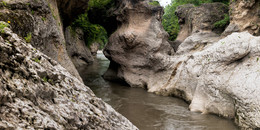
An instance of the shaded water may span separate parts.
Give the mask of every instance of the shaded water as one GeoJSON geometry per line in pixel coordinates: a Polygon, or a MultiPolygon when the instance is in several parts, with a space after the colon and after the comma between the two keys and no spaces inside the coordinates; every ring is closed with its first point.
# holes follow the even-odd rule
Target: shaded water
{"type": "Polygon", "coordinates": [[[159,96],[149,93],[144,90],[140,88],[131,88],[127,86],[107,81],[104,80],[101,76],[106,70],[109,66],[109,62],[102,53],[98,53],[97,59],[93,65],[86,67],[82,67],[81,75],[86,85],[90,87],[96,95],[112,106],[116,110],[127,118],[135,125],[141,130],[177,130],[181,129],[190,130],[234,130],[239,129],[234,125],[233,121],[221,118],[214,115],[203,115],[199,113],[190,112],[188,109],[188,104],[181,100],[176,98],[170,97],[163,97],[159,96]]]}

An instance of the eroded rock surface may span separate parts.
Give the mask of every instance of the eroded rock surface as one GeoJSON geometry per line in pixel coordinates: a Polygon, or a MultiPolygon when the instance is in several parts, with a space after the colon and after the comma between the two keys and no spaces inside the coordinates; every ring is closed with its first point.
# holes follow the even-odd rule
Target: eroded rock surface
{"type": "Polygon", "coordinates": [[[84,38],[84,32],[79,28],[74,29],[70,27],[67,27],[65,33],[66,43],[66,47],[67,51],[73,62],[76,68],[91,64],[94,60],[92,55],[92,51],[86,46],[84,38]]]}
{"type": "Polygon", "coordinates": [[[184,12],[188,10],[194,10],[188,13],[191,16],[186,16],[187,13],[178,14],[185,22],[187,26],[184,36],[181,35],[183,42],[179,45],[176,54],[171,50],[168,42],[166,42],[167,36],[160,26],[160,7],[148,5],[149,1],[133,1],[123,0],[118,12],[118,19],[122,24],[116,32],[110,37],[109,42],[104,51],[105,55],[111,60],[111,64],[105,76],[109,78],[114,77],[124,80],[132,87],[144,87],[150,92],[166,96],[177,96],[191,103],[190,110],[205,113],[212,113],[229,118],[234,118],[236,123],[243,128],[248,129],[255,129],[260,128],[260,107],[259,99],[260,101],[259,75],[260,37],[256,37],[247,32],[234,33],[224,38],[219,36],[224,29],[224,27],[219,30],[213,27],[214,22],[224,19],[224,14],[228,11],[226,6],[220,3],[212,4],[206,4],[196,8],[190,5],[184,6],[184,12]],[[201,13],[206,15],[195,15],[201,13]]]}
{"type": "Polygon", "coordinates": [[[230,24],[225,31],[223,35],[227,35],[233,33],[231,32],[236,32],[247,31],[253,35],[259,36],[260,34],[260,9],[259,7],[260,1],[256,0],[231,0],[230,3],[230,24]]]}
{"type": "Polygon", "coordinates": [[[118,113],[110,106],[95,96],[91,90],[56,62],[34,48],[29,44],[22,40],[8,28],[4,28],[4,33],[1,33],[0,42],[0,99],[0,129],[56,129],[60,130],[65,129],[105,129],[109,130],[114,129],[138,129],[130,123],[127,119],[118,113]]]}
{"type": "Polygon", "coordinates": [[[105,56],[112,61],[113,66],[110,66],[108,73],[106,73],[104,77],[108,79],[119,78],[124,80],[132,86],[137,87],[142,87],[144,88],[156,82],[159,78],[154,75],[160,75],[162,79],[168,72],[163,70],[170,67],[172,65],[165,60],[171,56],[174,52],[170,45],[167,41],[168,37],[167,33],[163,29],[161,23],[161,17],[163,12],[163,8],[159,6],[154,6],[149,4],[149,1],[143,1],[121,0],[120,6],[116,12],[117,18],[122,24],[116,32],[109,38],[109,42],[105,48],[104,51],[105,56]],[[117,66],[116,69],[112,67],[117,66]]]}
{"type": "Polygon", "coordinates": [[[214,24],[215,23],[225,18],[225,14],[228,14],[228,6],[222,3],[207,3],[197,7],[193,6],[195,5],[189,4],[180,6],[176,9],[175,14],[178,16],[180,28],[180,31],[176,40],[182,42],[189,36],[195,33],[201,33],[212,32],[217,34],[221,34],[224,30],[226,26],[220,27],[215,27],[214,24]]]}
{"type": "Polygon", "coordinates": [[[58,8],[57,2],[53,0],[4,0],[0,6],[0,20],[5,21],[5,22],[10,21],[10,24],[13,31],[22,37],[27,37],[31,40],[26,41],[29,42],[36,48],[53,59],[57,61],[64,67],[73,75],[77,77],[80,81],[81,79],[76,69],[67,53],[65,44],[65,40],[63,30],[63,24],[61,20],[60,15],[58,8]]]}

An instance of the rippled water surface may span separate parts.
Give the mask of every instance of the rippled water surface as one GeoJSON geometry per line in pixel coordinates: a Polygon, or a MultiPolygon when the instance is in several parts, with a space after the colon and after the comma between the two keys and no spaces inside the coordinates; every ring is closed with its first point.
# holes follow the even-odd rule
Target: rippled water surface
{"type": "Polygon", "coordinates": [[[98,53],[97,58],[94,64],[87,67],[82,67],[81,74],[86,85],[87,85],[93,90],[95,94],[109,104],[116,110],[127,118],[135,125],[141,130],[206,130],[234,130],[238,129],[235,125],[232,120],[223,119],[214,115],[203,115],[199,113],[190,112],[188,109],[188,104],[181,100],[176,98],[170,97],[163,97],[159,96],[149,93],[144,90],[140,88],[131,88],[127,86],[107,81],[104,80],[101,76],[106,70],[109,66],[109,62],[102,53],[98,53]]]}

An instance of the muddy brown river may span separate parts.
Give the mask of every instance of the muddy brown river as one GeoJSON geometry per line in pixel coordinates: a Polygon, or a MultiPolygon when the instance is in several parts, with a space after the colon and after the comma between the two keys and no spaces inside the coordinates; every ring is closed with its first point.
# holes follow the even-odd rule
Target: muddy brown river
{"type": "Polygon", "coordinates": [[[98,53],[96,60],[92,65],[86,67],[82,67],[80,72],[85,84],[91,88],[95,94],[109,104],[116,110],[127,118],[135,125],[141,130],[234,130],[238,129],[235,125],[232,120],[225,119],[214,115],[205,115],[198,113],[188,111],[188,104],[181,100],[177,98],[171,97],[164,97],[149,93],[144,90],[140,88],[131,88],[125,85],[120,84],[107,81],[100,76],[105,72],[109,65],[109,61],[106,59],[102,53],[98,53]]]}

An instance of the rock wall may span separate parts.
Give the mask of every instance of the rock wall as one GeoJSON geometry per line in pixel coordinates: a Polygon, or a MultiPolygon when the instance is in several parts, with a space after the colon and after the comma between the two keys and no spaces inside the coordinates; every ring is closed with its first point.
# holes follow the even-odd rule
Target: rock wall
{"type": "Polygon", "coordinates": [[[199,33],[212,32],[217,34],[221,34],[224,31],[225,27],[215,27],[214,24],[215,23],[225,18],[225,14],[228,14],[228,6],[222,3],[207,3],[197,7],[193,6],[195,5],[189,4],[180,6],[177,8],[175,13],[179,19],[180,31],[176,40],[182,42],[189,36],[194,33],[199,33]]]}
{"type": "Polygon", "coordinates": [[[53,59],[57,61],[64,67],[73,75],[77,77],[80,81],[81,79],[76,69],[67,53],[66,48],[66,44],[64,36],[63,28],[63,24],[60,17],[58,7],[58,3],[54,0],[4,0],[0,6],[0,20],[5,21],[5,22],[10,21],[11,27],[15,33],[22,37],[26,37],[31,34],[31,40],[28,41],[36,48],[53,59]]]}
{"type": "Polygon", "coordinates": [[[76,28],[75,30],[70,27],[67,27],[65,32],[66,44],[66,48],[69,55],[70,56],[73,63],[77,69],[85,65],[89,65],[89,64],[93,63],[94,59],[92,55],[92,51],[86,46],[84,38],[84,33],[81,28],[76,28]]]}
{"type": "Polygon", "coordinates": [[[56,129],[60,130],[67,129],[96,129],[109,130],[114,129],[133,130],[137,129],[133,124],[124,117],[118,113],[110,106],[95,96],[91,90],[55,61],[31,46],[30,44],[21,39],[8,28],[4,28],[0,35],[0,92],[0,129],[56,129]]]}
{"type": "Polygon", "coordinates": [[[169,73],[166,71],[161,71],[171,66],[171,64],[167,63],[166,58],[170,57],[174,52],[170,45],[167,41],[168,37],[167,33],[163,29],[161,22],[161,17],[163,13],[163,8],[159,6],[150,5],[148,1],[142,1],[122,0],[119,7],[115,13],[117,14],[117,18],[121,24],[116,32],[112,34],[107,45],[104,50],[104,53],[107,58],[111,60],[111,64],[108,71],[104,76],[107,79],[122,79],[132,86],[137,87],[141,87],[145,88],[159,79],[153,76],[158,75],[163,76],[160,78],[164,78],[165,73],[169,73]]]}
{"type": "Polygon", "coordinates": [[[230,20],[230,24],[225,31],[223,35],[227,35],[233,33],[231,32],[236,32],[247,31],[253,35],[258,36],[260,35],[260,11],[259,4],[260,6],[260,1],[256,0],[230,0],[230,20]]]}
{"type": "Polygon", "coordinates": [[[69,26],[77,17],[79,15],[85,13],[86,9],[87,11],[88,5],[88,1],[90,0],[77,0],[77,2],[76,2],[73,0],[56,0],[57,2],[58,7],[62,18],[63,18],[63,21],[62,21],[65,27],[69,26]]]}
{"type": "MultiPolygon", "coordinates": [[[[105,54],[111,62],[109,69],[104,76],[110,79],[120,79],[126,81],[131,87],[141,87],[145,88],[150,92],[166,96],[174,96],[179,97],[191,103],[190,110],[205,113],[211,113],[229,118],[233,118],[240,127],[247,129],[255,129],[260,128],[260,117],[259,113],[260,109],[259,96],[260,89],[258,84],[260,72],[258,71],[260,52],[260,45],[259,47],[260,38],[253,36],[247,32],[234,33],[226,37],[219,36],[225,28],[216,29],[211,25],[215,22],[224,18],[224,14],[227,13],[227,7],[222,4],[206,4],[196,8],[190,5],[183,6],[184,11],[179,7],[177,15],[183,18],[179,20],[181,24],[183,19],[186,24],[182,25],[181,36],[183,41],[179,41],[180,44],[175,54],[167,41],[167,35],[161,27],[161,7],[157,6],[150,6],[148,0],[140,1],[123,0],[117,12],[117,18],[121,24],[116,32],[110,36],[109,42],[104,51],[105,54]],[[188,11],[190,13],[179,13],[188,11]],[[201,13],[206,15],[195,15],[201,13]]],[[[241,4],[239,0],[237,2],[241,4]]]]}

